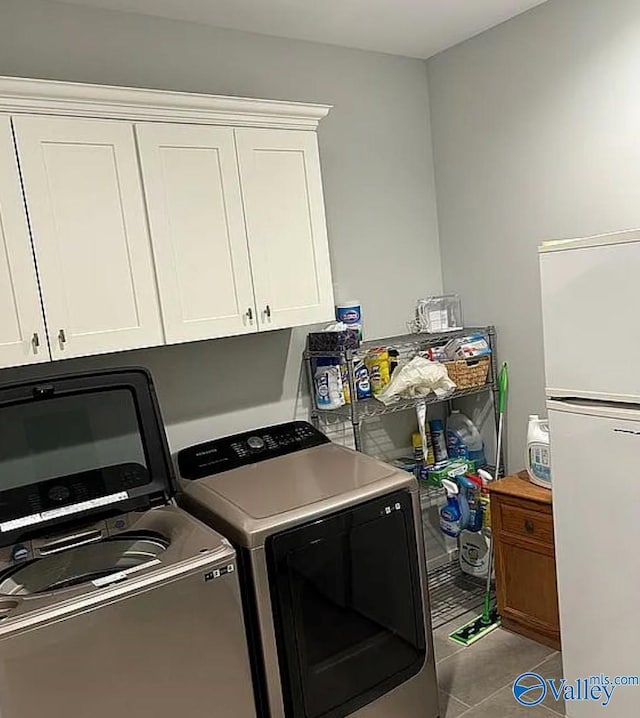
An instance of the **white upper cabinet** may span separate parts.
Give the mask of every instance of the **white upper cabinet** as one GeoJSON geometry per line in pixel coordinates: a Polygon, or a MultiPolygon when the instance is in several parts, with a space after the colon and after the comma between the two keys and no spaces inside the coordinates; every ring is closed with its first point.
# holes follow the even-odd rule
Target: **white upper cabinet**
{"type": "Polygon", "coordinates": [[[323,105],[0,77],[0,367],[18,365],[325,322],[333,318],[333,293],[317,137],[318,124],[331,108],[323,105]]]}
{"type": "Polygon", "coordinates": [[[12,135],[10,117],[0,114],[0,367],[27,364],[50,360],[45,331],[41,304],[15,154],[12,135]]]}
{"type": "Polygon", "coordinates": [[[58,359],[160,344],[164,341],[133,130],[131,123],[106,120],[37,116],[16,116],[13,120],[53,359],[58,359]]]}
{"type": "Polygon", "coordinates": [[[136,130],[166,337],[167,342],[180,342],[225,336],[256,331],[256,314],[233,132],[233,128],[159,123],[136,124],[136,130]]]}
{"type": "Polygon", "coordinates": [[[253,276],[259,328],[265,330],[329,321],[333,318],[333,294],[320,167],[316,133],[308,131],[242,128],[235,130],[247,232],[253,276]]]}

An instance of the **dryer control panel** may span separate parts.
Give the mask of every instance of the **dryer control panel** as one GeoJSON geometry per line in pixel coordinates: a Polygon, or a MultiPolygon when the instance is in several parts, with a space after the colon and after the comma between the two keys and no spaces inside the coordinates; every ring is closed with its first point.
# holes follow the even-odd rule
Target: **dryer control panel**
{"type": "Polygon", "coordinates": [[[199,444],[182,450],[178,454],[178,464],[181,476],[190,481],[244,466],[328,443],[329,439],[308,422],[296,421],[258,429],[199,444]]]}

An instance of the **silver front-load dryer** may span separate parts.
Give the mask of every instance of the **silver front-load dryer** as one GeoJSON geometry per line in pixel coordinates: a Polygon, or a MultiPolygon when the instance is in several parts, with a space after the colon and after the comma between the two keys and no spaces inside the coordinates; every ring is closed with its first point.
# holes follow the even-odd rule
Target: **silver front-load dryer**
{"type": "Polygon", "coordinates": [[[240,555],[248,623],[252,631],[251,643],[261,691],[259,714],[273,718],[340,718],[351,715],[361,718],[435,718],[439,715],[418,491],[414,477],[365,455],[329,442],[322,434],[305,422],[293,422],[202,444],[180,452],[178,459],[182,480],[178,503],[232,540],[240,555]]]}
{"type": "Polygon", "coordinates": [[[238,577],[236,552],[227,540],[173,504],[169,455],[149,376],[140,370],[124,370],[0,387],[0,504],[0,715],[4,718],[113,718],[120,715],[141,718],[209,718],[213,715],[255,718],[255,708],[238,577]]]}

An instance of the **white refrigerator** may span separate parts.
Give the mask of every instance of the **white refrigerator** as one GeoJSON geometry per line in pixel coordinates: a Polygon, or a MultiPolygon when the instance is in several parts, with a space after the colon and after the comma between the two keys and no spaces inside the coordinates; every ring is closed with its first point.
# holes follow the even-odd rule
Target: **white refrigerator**
{"type": "MultiPolygon", "coordinates": [[[[547,405],[550,423],[554,521],[564,675],[568,682],[595,676],[632,676],[640,673],[640,230],[562,242],[545,243],[540,249],[547,405]]],[[[606,709],[596,700],[576,700],[565,703],[569,718],[631,718],[640,714],[640,687],[616,686],[606,709]]]]}

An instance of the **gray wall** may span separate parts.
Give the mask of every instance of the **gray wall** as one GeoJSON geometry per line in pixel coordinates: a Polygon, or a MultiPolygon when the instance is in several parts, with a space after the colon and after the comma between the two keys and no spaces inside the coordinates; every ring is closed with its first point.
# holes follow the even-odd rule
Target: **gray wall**
{"type": "MultiPolygon", "coordinates": [[[[528,413],[544,413],[542,341],[537,246],[544,239],[576,236],[640,226],[640,3],[636,0],[553,0],[428,61],[428,69],[440,234],[445,288],[462,294],[467,322],[496,322],[502,358],[510,361],[509,443],[510,469],[522,467],[528,413]]],[[[613,338],[603,335],[592,338],[598,348],[609,346],[613,338]]]]}
{"type": "MultiPolygon", "coordinates": [[[[418,297],[442,290],[428,117],[429,113],[425,63],[419,61],[310,43],[290,41],[150,17],[97,10],[38,0],[0,0],[0,74],[327,103],[336,105],[320,127],[319,135],[336,300],[359,298],[364,306],[367,336],[374,337],[403,332],[418,297]]],[[[290,418],[302,409],[299,398],[300,358],[306,329],[135,352],[72,363],[71,367],[137,362],[147,365],[154,372],[173,448],[208,437],[290,418]]],[[[0,380],[11,378],[16,372],[0,372],[0,380]]]]}

